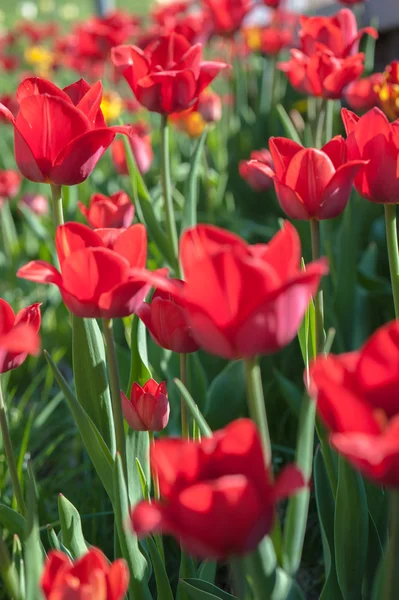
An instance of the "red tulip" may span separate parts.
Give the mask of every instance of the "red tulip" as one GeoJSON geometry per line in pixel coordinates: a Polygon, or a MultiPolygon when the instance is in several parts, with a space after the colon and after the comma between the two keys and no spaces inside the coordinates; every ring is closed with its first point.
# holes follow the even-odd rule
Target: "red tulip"
{"type": "Polygon", "coordinates": [[[150,379],[141,387],[138,383],[133,383],[129,400],[121,390],[121,398],[123,414],[130,427],[134,430],[139,431],[162,431],[168,424],[170,408],[167,395],[167,391],[165,382],[157,383],[154,379],[150,379]]]}
{"type": "Polygon", "coordinates": [[[114,563],[110,564],[102,552],[97,548],[91,547],[87,553],[73,563],[63,552],[53,550],[48,553],[41,580],[41,588],[46,600],[123,600],[128,589],[129,577],[129,571],[127,565],[123,559],[117,559],[114,563]]]}
{"type": "Polygon", "coordinates": [[[202,44],[191,45],[184,37],[178,34],[172,33],[160,37],[146,47],[144,51],[135,46],[119,46],[112,49],[112,58],[114,65],[120,69],[124,77],[134,93],[138,101],[150,111],[166,114],[182,111],[194,105],[200,94],[223,69],[227,67],[226,63],[202,61],[202,44]]]}
{"type": "MultiPolygon", "coordinates": [[[[143,123],[138,122],[130,126],[130,132],[128,136],[128,140],[138,169],[141,174],[145,174],[150,169],[153,159],[153,152],[151,143],[151,139],[147,125],[143,123]]],[[[117,172],[123,175],[128,175],[128,170],[126,160],[125,149],[123,140],[116,138],[111,147],[111,155],[117,172]]]]}
{"type": "Polygon", "coordinates": [[[350,84],[345,90],[344,97],[352,110],[364,112],[371,109],[379,104],[379,91],[383,81],[383,73],[373,73],[371,76],[356,80],[350,84]]]}
{"type": "Polygon", "coordinates": [[[107,127],[100,108],[102,96],[102,85],[100,81],[90,87],[83,79],[67,87],[62,90],[49,81],[37,78],[23,80],[17,91],[17,99],[19,103],[19,111],[16,117],[4,106],[0,104],[0,114],[8,118],[14,125],[15,158],[19,169],[26,178],[33,181],[51,183],[59,185],[72,185],[80,183],[89,176],[99,159],[114,139],[117,132],[126,133],[129,129],[121,127],[107,127]]]}
{"type": "Polygon", "coordinates": [[[301,42],[301,49],[306,55],[312,56],[321,47],[332,52],[336,58],[345,58],[358,53],[359,41],[363,35],[367,34],[376,39],[378,35],[377,31],[372,27],[362,28],[358,32],[356,18],[353,12],[349,9],[341,9],[334,15],[330,17],[320,16],[308,17],[310,16],[301,16],[300,20],[301,28],[299,35],[301,42]]]}
{"type": "Polygon", "coordinates": [[[340,136],[336,136],[319,150],[312,148],[305,148],[292,140],[284,138],[270,138],[270,148],[275,168],[274,172],[266,165],[259,163],[254,164],[252,168],[257,169],[260,173],[273,178],[276,192],[281,208],[292,219],[316,219],[320,220],[333,218],[342,213],[348,202],[354,178],[364,161],[360,160],[348,161],[345,140],[340,136]]]}
{"type": "Polygon", "coordinates": [[[342,116],[347,135],[347,143],[348,159],[353,160],[361,159],[369,162],[363,165],[354,180],[355,187],[359,194],[370,201],[378,203],[397,203],[399,199],[399,175],[398,170],[399,148],[399,122],[389,123],[386,116],[378,108],[374,108],[360,118],[346,109],[342,109],[342,116]]]}
{"type": "MultiPolygon", "coordinates": [[[[179,298],[176,298],[169,293],[160,290],[156,290],[150,303],[143,303],[141,307],[136,311],[138,315],[150,332],[151,336],[159,346],[177,353],[189,353],[194,352],[198,349],[198,345],[193,338],[191,328],[188,323],[185,311],[179,298]]],[[[178,287],[182,289],[185,284],[182,280],[173,279],[172,282],[178,287]]]]}
{"type": "Polygon", "coordinates": [[[239,162],[239,174],[249,185],[254,191],[264,191],[270,188],[273,182],[273,176],[271,171],[274,167],[272,157],[270,153],[267,149],[262,149],[258,151],[252,151],[250,155],[250,159],[246,161],[244,160],[239,162]],[[268,168],[268,170],[263,168],[265,164],[268,168]]]}
{"type": "Polygon", "coordinates": [[[324,260],[311,263],[304,272],[300,268],[301,253],[299,237],[293,226],[286,222],[283,229],[268,244],[248,245],[241,238],[216,227],[201,225],[185,231],[180,242],[180,258],[187,284],[181,289],[169,281],[159,285],[179,298],[185,310],[195,341],[204,349],[219,356],[229,359],[254,356],[258,354],[275,352],[285,346],[295,337],[311,297],[316,292],[322,275],[328,271],[324,260]]]}
{"type": "Polygon", "coordinates": [[[68,223],[57,228],[56,237],[56,247],[61,272],[51,265],[43,261],[33,261],[20,268],[17,273],[19,277],[40,283],[52,283],[59,288],[64,302],[68,309],[77,316],[99,318],[116,318],[130,315],[141,305],[150,288],[149,278],[151,274],[145,270],[147,246],[146,232],[143,225],[137,224],[125,230],[109,229],[95,231],[84,225],[76,223],[68,223]]]}
{"type": "Polygon", "coordinates": [[[349,462],[377,484],[395,487],[399,486],[399,337],[399,321],[394,321],[380,328],[366,343],[360,351],[336,356],[320,357],[311,365],[310,374],[311,381],[310,390],[317,400],[317,411],[331,432],[330,441],[334,448],[346,457],[349,462]]]}
{"type": "Polygon", "coordinates": [[[40,216],[48,214],[49,209],[47,197],[39,194],[33,194],[27,193],[22,196],[20,203],[20,205],[23,205],[27,207],[34,213],[38,216],[40,216]]]}
{"type": "MultiPolygon", "coordinates": [[[[18,113],[19,107],[18,103],[14,96],[9,94],[0,95],[0,104],[6,107],[15,117],[18,113]]],[[[0,111],[0,123],[5,123],[5,124],[9,123],[9,118],[7,117],[0,111]]]]}
{"type": "Polygon", "coordinates": [[[38,334],[41,322],[40,304],[38,303],[31,305],[20,311],[15,315],[13,310],[9,304],[4,300],[0,298],[0,374],[19,367],[24,362],[28,354],[38,354],[40,347],[40,339],[38,334]]]}
{"type": "Polygon", "coordinates": [[[213,33],[218,35],[227,36],[231,36],[240,28],[245,17],[252,8],[252,4],[251,0],[204,0],[204,6],[208,9],[211,18],[213,33]]]}
{"type": "Polygon", "coordinates": [[[278,63],[277,68],[284,72],[292,86],[297,90],[306,94],[327,99],[337,99],[342,96],[344,88],[360,76],[364,68],[364,54],[360,53],[346,58],[337,58],[331,51],[318,49],[315,53],[309,56],[297,49],[291,49],[291,57],[289,61],[278,63]]]}
{"type": "Polygon", "coordinates": [[[201,116],[206,123],[214,123],[220,121],[222,117],[222,102],[221,97],[210,89],[205,89],[200,95],[197,104],[194,108],[201,116]]]}
{"type": "Polygon", "coordinates": [[[242,419],[233,422],[224,429],[217,432],[211,437],[198,442],[175,439],[163,439],[155,442],[151,449],[151,468],[159,479],[161,501],[139,503],[131,513],[132,525],[139,536],[160,532],[174,535],[190,553],[203,558],[224,558],[234,555],[241,555],[254,550],[263,537],[272,529],[276,504],[280,499],[292,495],[306,484],[301,473],[294,465],[287,466],[273,483],[269,467],[265,465],[259,436],[253,421],[242,419]]]}
{"type": "Polygon", "coordinates": [[[16,196],[20,189],[21,182],[21,178],[20,174],[16,171],[12,170],[0,170],[0,208],[5,199],[10,199],[16,196]]]}
{"type": "Polygon", "coordinates": [[[292,42],[292,36],[291,32],[285,29],[281,29],[277,26],[270,26],[261,30],[260,50],[264,55],[275,56],[279,54],[283,48],[287,48],[292,42]]]}
{"type": "Polygon", "coordinates": [[[134,207],[128,195],[125,192],[121,191],[113,194],[109,197],[99,193],[91,195],[88,207],[78,201],[78,205],[81,212],[86,218],[90,226],[96,229],[103,228],[127,228],[132,224],[134,216],[134,207]]]}

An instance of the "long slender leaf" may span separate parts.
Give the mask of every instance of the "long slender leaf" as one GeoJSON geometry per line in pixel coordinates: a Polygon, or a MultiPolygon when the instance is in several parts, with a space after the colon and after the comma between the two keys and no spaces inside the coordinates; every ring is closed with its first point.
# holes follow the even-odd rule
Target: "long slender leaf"
{"type": "Polygon", "coordinates": [[[62,543],[71,553],[74,559],[86,554],[88,548],[83,535],[81,521],[79,513],[70,501],[64,496],[61,493],[58,498],[58,506],[62,535],[62,543]]]}

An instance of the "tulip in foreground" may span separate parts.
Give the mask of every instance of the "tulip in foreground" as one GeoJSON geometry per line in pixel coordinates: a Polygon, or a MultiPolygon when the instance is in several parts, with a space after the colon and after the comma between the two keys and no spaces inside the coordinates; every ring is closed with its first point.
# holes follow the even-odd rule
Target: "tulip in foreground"
{"type": "Polygon", "coordinates": [[[4,300],[0,298],[0,374],[19,367],[25,360],[28,354],[38,354],[40,347],[40,339],[38,334],[41,322],[40,303],[33,304],[21,310],[15,315],[13,310],[9,304],[4,300]]]}
{"type": "Polygon", "coordinates": [[[63,552],[53,550],[49,552],[41,579],[41,589],[46,600],[123,600],[128,589],[129,577],[129,570],[124,560],[119,559],[111,564],[98,548],[92,547],[85,555],[74,562],[63,552]]]}
{"type": "Polygon", "coordinates": [[[125,419],[131,428],[136,431],[149,431],[153,432],[163,430],[168,424],[170,409],[165,381],[158,384],[154,379],[149,379],[142,387],[138,384],[134,382],[131,390],[130,399],[121,391],[121,396],[122,408],[125,419]]]}
{"type": "Polygon", "coordinates": [[[151,467],[154,475],[158,477],[161,497],[160,501],[139,503],[131,513],[132,526],[140,537],[159,532],[176,536],[187,551],[198,557],[216,559],[245,554],[255,549],[264,536],[272,529],[277,501],[292,495],[306,484],[301,473],[294,465],[287,466],[273,482],[269,465],[265,465],[259,436],[254,423],[246,418],[232,422],[223,430],[215,432],[213,436],[198,442],[175,439],[163,439],[155,442],[151,449],[151,467]]]}
{"type": "Polygon", "coordinates": [[[124,191],[114,193],[109,198],[103,194],[97,193],[92,195],[89,202],[89,207],[78,201],[78,206],[81,212],[86,218],[89,225],[95,229],[104,228],[127,228],[132,224],[134,216],[134,207],[128,195],[124,191]]]}
{"type": "Polygon", "coordinates": [[[345,140],[340,136],[336,136],[319,150],[312,148],[305,148],[292,140],[284,138],[270,138],[270,151],[273,159],[274,171],[266,165],[259,162],[249,161],[253,171],[258,171],[259,175],[270,176],[274,181],[275,189],[281,208],[290,218],[307,220],[312,219],[320,220],[333,218],[342,213],[348,202],[354,179],[359,169],[366,162],[361,160],[348,160],[345,140]]]}
{"type": "Polygon", "coordinates": [[[147,247],[146,229],[140,223],[125,230],[107,229],[94,231],[85,225],[74,223],[68,223],[57,228],[56,237],[56,248],[60,266],[60,272],[52,265],[43,261],[33,261],[20,268],[17,274],[19,277],[40,283],[51,283],[57,286],[68,309],[77,316],[99,318],[116,318],[130,315],[141,305],[150,288],[149,276],[157,277],[145,270],[147,247]]]}
{"type": "Polygon", "coordinates": [[[202,44],[191,45],[184,36],[174,33],[161,36],[142,50],[135,46],[119,46],[112,49],[112,59],[115,66],[120,70],[139,102],[149,110],[166,115],[184,110],[194,105],[198,99],[200,94],[227,65],[221,62],[202,61],[202,44]]]}
{"type": "Polygon", "coordinates": [[[365,344],[360,351],[317,358],[310,367],[311,393],[316,399],[318,413],[330,431],[330,444],[357,469],[377,484],[394,487],[399,487],[399,337],[399,321],[394,321],[380,328],[365,344]]]}

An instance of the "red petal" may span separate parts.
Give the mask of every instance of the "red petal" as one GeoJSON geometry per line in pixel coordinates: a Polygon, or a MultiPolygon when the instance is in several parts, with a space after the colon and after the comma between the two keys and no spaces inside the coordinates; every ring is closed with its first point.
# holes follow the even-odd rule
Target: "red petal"
{"type": "Polygon", "coordinates": [[[41,303],[36,303],[20,310],[17,314],[15,320],[15,326],[19,323],[25,323],[31,325],[37,331],[39,331],[41,323],[41,314],[40,309],[41,303]]]}
{"type": "Polygon", "coordinates": [[[70,103],[70,101],[66,93],[50,81],[37,77],[32,77],[24,80],[18,87],[16,94],[16,98],[19,104],[27,97],[34,95],[39,95],[46,94],[60,98],[70,103]]]}
{"type": "Polygon", "coordinates": [[[361,166],[365,163],[361,161],[351,161],[338,168],[331,180],[323,192],[320,209],[317,215],[318,219],[328,219],[333,218],[342,213],[348,203],[353,184],[354,179],[361,166]]]}
{"type": "Polygon", "coordinates": [[[103,242],[98,234],[87,226],[86,225],[74,222],[70,222],[57,227],[55,244],[56,242],[56,250],[61,266],[66,258],[71,254],[81,249],[93,247],[103,247],[103,242]]]}
{"type": "Polygon", "coordinates": [[[287,216],[293,219],[307,220],[314,216],[309,211],[297,193],[288,186],[282,183],[282,182],[275,178],[274,183],[276,193],[280,206],[287,216]]]}
{"type": "Polygon", "coordinates": [[[197,95],[208,86],[219,74],[222,70],[226,69],[231,68],[228,64],[222,62],[210,61],[203,61],[200,66],[200,71],[198,81],[197,95]]]}
{"type": "Polygon", "coordinates": [[[44,261],[31,261],[18,269],[17,276],[21,278],[40,283],[51,283],[59,287],[62,286],[62,279],[60,273],[50,264],[44,261]]]}
{"type": "Polygon", "coordinates": [[[77,108],[83,112],[87,117],[91,125],[97,127],[106,127],[106,124],[100,108],[103,93],[103,89],[101,81],[97,81],[87,92],[81,99],[77,105],[77,108]]]}
{"type": "Polygon", "coordinates": [[[145,226],[141,224],[135,224],[124,231],[118,238],[114,245],[113,249],[122,256],[127,259],[132,268],[144,268],[146,264],[147,254],[147,238],[145,226]]]}
{"type": "Polygon", "coordinates": [[[274,495],[277,501],[292,496],[299,490],[305,487],[306,483],[303,475],[296,465],[291,464],[284,467],[280,472],[274,483],[274,495]]]}
{"type": "Polygon", "coordinates": [[[0,298],[0,334],[4,334],[11,330],[14,325],[15,320],[15,316],[14,312],[12,308],[5,300],[0,298]]]}
{"type": "Polygon", "coordinates": [[[299,151],[303,150],[303,146],[287,138],[277,138],[271,137],[269,141],[269,147],[272,157],[277,178],[283,182],[285,181],[285,174],[292,159],[299,151]]]}
{"type": "Polygon", "coordinates": [[[44,568],[41,580],[41,587],[47,599],[52,591],[55,580],[59,577],[60,573],[68,571],[72,565],[70,560],[65,553],[61,552],[62,551],[51,550],[48,555],[44,568]]]}

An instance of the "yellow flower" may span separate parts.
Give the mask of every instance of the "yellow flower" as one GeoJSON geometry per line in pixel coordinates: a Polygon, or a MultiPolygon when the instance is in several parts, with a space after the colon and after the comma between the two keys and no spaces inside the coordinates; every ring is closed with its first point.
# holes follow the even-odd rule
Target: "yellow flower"
{"type": "Polygon", "coordinates": [[[199,112],[194,111],[188,114],[186,118],[186,130],[187,134],[191,137],[199,137],[203,132],[206,125],[205,121],[199,112]]]}
{"type": "Polygon", "coordinates": [[[244,30],[245,40],[247,45],[250,50],[254,51],[258,51],[261,49],[262,41],[262,33],[260,27],[249,27],[244,30]]]}
{"type": "Polygon", "coordinates": [[[24,54],[26,62],[39,70],[48,71],[54,61],[54,57],[53,53],[46,48],[42,46],[33,46],[26,49],[24,54]]]}
{"type": "Polygon", "coordinates": [[[384,74],[384,80],[378,91],[379,95],[380,106],[389,119],[396,120],[399,116],[399,61],[394,61],[386,67],[384,74]]]}
{"type": "Polygon", "coordinates": [[[123,101],[117,93],[113,92],[105,92],[103,96],[101,104],[101,108],[104,118],[106,122],[115,120],[119,117],[123,110],[124,106],[123,101]]]}

